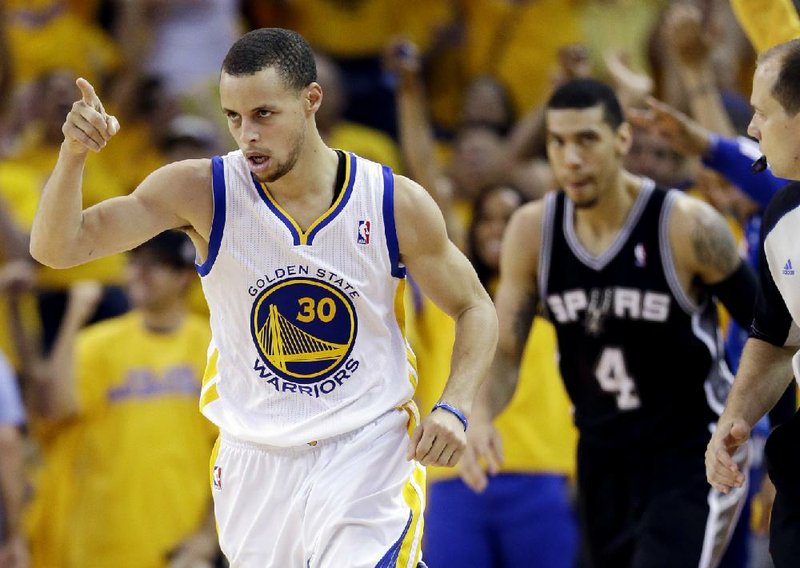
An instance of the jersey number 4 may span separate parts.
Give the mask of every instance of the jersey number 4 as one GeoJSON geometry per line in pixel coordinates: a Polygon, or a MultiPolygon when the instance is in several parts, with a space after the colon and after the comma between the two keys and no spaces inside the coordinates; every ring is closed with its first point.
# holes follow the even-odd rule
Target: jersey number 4
{"type": "Polygon", "coordinates": [[[628,374],[622,350],[615,347],[607,347],[603,350],[595,369],[595,376],[600,386],[604,391],[615,394],[617,406],[621,410],[632,410],[641,406],[635,382],[632,377],[628,374]]]}

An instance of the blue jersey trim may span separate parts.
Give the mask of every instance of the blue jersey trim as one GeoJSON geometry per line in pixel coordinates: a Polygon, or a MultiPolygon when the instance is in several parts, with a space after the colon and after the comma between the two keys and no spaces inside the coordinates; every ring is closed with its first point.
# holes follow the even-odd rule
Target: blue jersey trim
{"type": "Polygon", "coordinates": [[[324,215],[324,217],[312,226],[307,234],[306,239],[307,244],[311,245],[314,238],[319,231],[330,223],[344,208],[347,204],[353,191],[357,168],[357,161],[355,156],[351,153],[346,153],[347,169],[349,175],[346,179],[344,188],[341,195],[337,199],[332,209],[324,215]]]}
{"type": "Polygon", "coordinates": [[[391,275],[397,278],[404,278],[406,274],[406,269],[400,262],[400,254],[395,222],[394,209],[394,179],[392,171],[388,166],[382,166],[382,170],[384,182],[383,203],[383,215],[385,234],[391,266],[391,275]]]}
{"type": "Polygon", "coordinates": [[[374,568],[390,568],[395,567],[405,538],[411,525],[413,518],[413,510],[409,515],[408,520],[403,532],[399,538],[378,562],[374,568]]]}
{"type": "Polygon", "coordinates": [[[212,184],[213,210],[211,230],[209,240],[208,253],[205,261],[202,265],[195,264],[197,270],[200,276],[206,276],[211,270],[218,255],[223,235],[226,215],[226,191],[223,159],[219,156],[214,156],[211,161],[212,167],[212,184]]]}
{"type": "Polygon", "coordinates": [[[283,209],[270,193],[265,183],[258,180],[252,175],[253,182],[260,197],[272,212],[287,228],[292,236],[294,246],[312,244],[313,237],[339,214],[348,202],[353,189],[356,171],[356,159],[353,154],[345,153],[345,164],[346,172],[344,184],[333,204],[316,220],[304,232],[288,212],[283,209]]]}
{"type": "Polygon", "coordinates": [[[278,219],[285,225],[292,235],[294,246],[301,245],[301,238],[299,229],[297,226],[274,200],[267,190],[264,184],[251,175],[251,178],[258,194],[267,206],[278,219]]]}

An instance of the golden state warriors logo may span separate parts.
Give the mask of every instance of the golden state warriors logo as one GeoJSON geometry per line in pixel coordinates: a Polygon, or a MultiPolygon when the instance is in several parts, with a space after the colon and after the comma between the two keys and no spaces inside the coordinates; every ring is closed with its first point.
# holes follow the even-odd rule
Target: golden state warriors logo
{"type": "Polygon", "coordinates": [[[353,347],[357,331],[357,323],[354,306],[349,298],[338,289],[325,282],[311,278],[296,278],[281,281],[262,291],[255,300],[251,315],[251,333],[261,358],[273,373],[284,380],[301,384],[315,383],[325,378],[346,360],[353,347]]]}

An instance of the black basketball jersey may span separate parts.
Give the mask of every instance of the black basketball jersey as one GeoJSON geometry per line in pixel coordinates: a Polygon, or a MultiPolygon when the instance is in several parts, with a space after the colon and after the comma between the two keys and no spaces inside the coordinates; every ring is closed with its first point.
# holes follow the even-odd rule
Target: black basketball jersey
{"type": "Polygon", "coordinates": [[[725,362],[715,303],[709,295],[698,306],[684,291],[678,279],[668,238],[668,215],[678,193],[657,188],[651,180],[646,180],[622,227],[612,244],[599,256],[592,255],[579,243],[574,226],[574,206],[561,190],[546,197],[538,285],[545,312],[554,325],[558,336],[560,370],[567,390],[575,408],[575,420],[584,444],[617,448],[649,443],[706,444],[710,425],[721,412],[733,378],[725,362]]]}

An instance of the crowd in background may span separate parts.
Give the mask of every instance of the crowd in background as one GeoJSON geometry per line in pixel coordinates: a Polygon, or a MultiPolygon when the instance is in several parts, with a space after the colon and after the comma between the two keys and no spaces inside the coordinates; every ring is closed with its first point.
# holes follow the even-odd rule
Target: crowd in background
{"type": "MultiPolygon", "coordinates": [[[[791,0],[107,0],[7,0],[0,4],[0,427],[1,566],[193,566],[189,558],[216,562],[205,538],[211,497],[191,487],[208,482],[208,471],[194,456],[210,453],[214,437],[202,423],[163,407],[172,421],[148,422],[147,439],[132,423],[147,419],[158,396],[199,395],[207,341],[197,319],[209,316],[196,277],[169,288],[190,263],[181,261],[179,241],[157,245],[149,264],[119,255],[62,271],[36,265],[27,253],[27,236],[42,187],[57,159],[65,116],[79,95],[74,79],[88,79],[122,127],[104,151],[90,156],[84,174],[84,206],[132,191],[150,171],[171,161],[222,154],[235,148],[218,103],[217,85],[222,58],[240,33],[257,27],[287,27],[302,33],[316,50],[318,78],[325,97],[316,121],[325,143],[388,165],[425,186],[442,209],[451,238],[466,252],[490,294],[496,285],[501,237],[509,217],[518,206],[555,189],[544,151],[543,106],[553,88],[574,77],[595,77],[613,84],[635,127],[634,145],[624,164],[628,170],[701,197],[724,213],[749,256],[757,245],[758,215],[767,199],[709,162],[710,144],[744,135],[751,115],[748,99],[756,54],[800,26],[791,0]],[[192,328],[178,339],[169,333],[138,338],[134,320],[118,321],[132,309],[169,322],[169,314],[191,312],[192,328]],[[152,503],[157,514],[120,493],[144,493],[159,485],[193,493],[170,502],[152,503]],[[127,353],[171,353],[150,363],[158,376],[140,372],[127,353]],[[117,325],[97,331],[80,331],[83,325],[113,318],[117,325]],[[108,418],[123,404],[135,405],[126,414],[108,418]],[[129,529],[149,526],[160,535],[129,529]],[[107,516],[86,520],[105,508],[107,516]],[[146,456],[157,443],[161,454],[146,456]]],[[[504,472],[546,471],[563,481],[566,492],[574,469],[575,432],[559,377],[553,331],[539,319],[525,355],[520,392],[499,422],[508,452],[504,472]]],[[[412,282],[408,288],[409,336],[418,358],[420,408],[426,411],[437,399],[448,373],[454,326],[428,299],[419,296],[412,282]]],[[[569,511],[563,511],[555,549],[569,563],[575,563],[578,538],[569,511]]],[[[757,503],[741,530],[764,533],[766,513],[757,503]]],[[[733,366],[742,331],[731,330],[729,343],[733,366]]],[[[432,483],[446,482],[458,472],[431,472],[432,483]]],[[[751,551],[747,566],[764,561],[751,551]]]]}

